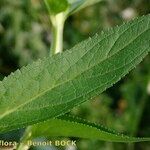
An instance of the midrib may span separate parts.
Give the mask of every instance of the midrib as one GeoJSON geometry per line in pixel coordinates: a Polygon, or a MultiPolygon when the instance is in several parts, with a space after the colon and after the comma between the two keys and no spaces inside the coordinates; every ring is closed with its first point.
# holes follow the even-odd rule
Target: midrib
{"type": "MultiPolygon", "coordinates": [[[[68,80],[66,80],[66,81],[59,84],[57,84],[54,86],[48,89],[32,98],[28,101],[24,103],[23,103],[16,107],[12,109],[8,110],[2,114],[0,115],[0,119],[1,119],[10,114],[14,112],[21,107],[22,107],[31,102],[35,100],[39,97],[43,96],[46,92],[50,91],[66,83],[71,81],[72,80],[77,78],[77,77],[85,72],[89,71],[91,69],[95,66],[100,64],[107,59],[111,58],[112,57],[125,48],[140,36],[144,33],[150,29],[148,28],[142,32],[132,40],[127,43],[129,44],[127,44],[122,48],[112,55],[108,57],[105,58],[96,64],[86,69],[82,72],[79,74],[78,74],[72,78],[68,80]]],[[[116,40],[125,32],[130,28],[140,22],[144,20],[140,20],[140,21],[134,24],[128,28],[121,34],[119,36],[116,40]]],[[[93,47],[100,43],[102,41],[99,41],[99,42],[93,45],[93,47]]],[[[79,61],[77,60],[72,66],[76,64],[79,61]]],[[[86,55],[86,53],[80,58],[80,59],[86,55]]],[[[92,48],[87,51],[88,53],[92,48]]],[[[100,39],[103,40],[107,37],[102,38],[104,39],[100,39]]],[[[110,48],[109,53],[111,50],[110,48]]],[[[116,42],[115,40],[114,43],[116,42]]],[[[108,36],[110,36],[109,34],[108,36]]]]}

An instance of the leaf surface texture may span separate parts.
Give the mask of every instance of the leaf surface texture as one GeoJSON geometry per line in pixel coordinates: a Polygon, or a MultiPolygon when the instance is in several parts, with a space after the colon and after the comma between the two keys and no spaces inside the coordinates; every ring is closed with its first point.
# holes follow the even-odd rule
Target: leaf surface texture
{"type": "Polygon", "coordinates": [[[52,119],[45,122],[40,123],[32,126],[30,129],[32,132],[30,137],[31,139],[43,136],[49,138],[53,137],[54,136],[76,137],[80,138],[95,139],[107,141],[116,142],[133,142],[150,141],[150,138],[139,138],[131,137],[121,134],[117,133],[117,132],[107,128],[101,125],[93,124],[95,123],[88,122],[80,118],[73,117],[71,116],[65,115],[56,119],[52,119]]]}
{"type": "Polygon", "coordinates": [[[29,65],[18,70],[7,77],[0,83],[0,132],[2,132],[34,124],[64,114],[74,107],[98,95],[118,81],[137,65],[141,62],[143,58],[147,55],[150,50],[150,15],[141,17],[118,27],[113,28],[96,35],[78,44],[71,49],[59,54],[39,60],[29,65]]]}

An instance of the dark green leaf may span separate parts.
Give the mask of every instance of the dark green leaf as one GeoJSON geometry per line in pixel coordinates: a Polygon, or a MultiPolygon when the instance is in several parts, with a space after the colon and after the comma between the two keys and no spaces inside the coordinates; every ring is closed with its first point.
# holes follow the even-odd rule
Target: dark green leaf
{"type": "Polygon", "coordinates": [[[43,136],[49,138],[55,136],[56,136],[75,137],[93,139],[96,139],[101,140],[115,142],[135,142],[146,141],[150,141],[150,138],[138,138],[126,136],[122,134],[120,134],[107,128],[103,126],[97,125],[93,123],[91,123],[79,118],[75,118],[70,116],[66,116],[66,115],[60,118],[56,119],[52,119],[43,123],[40,123],[32,126],[31,129],[32,133],[30,138],[35,138],[43,136]]]}
{"type": "Polygon", "coordinates": [[[86,7],[90,6],[99,2],[103,0],[68,0],[68,2],[70,5],[69,10],[69,14],[72,14],[86,7]]]}
{"type": "Polygon", "coordinates": [[[43,121],[63,114],[67,112],[74,107],[98,95],[118,81],[123,77],[138,64],[140,63],[150,50],[150,15],[148,15],[114,28],[104,32],[99,35],[98,34],[80,43],[71,49],[59,54],[57,54],[51,57],[45,58],[27,66],[17,71],[6,78],[0,83],[0,132],[6,131],[22,127],[43,121]]]}
{"type": "Polygon", "coordinates": [[[63,12],[68,8],[68,4],[67,0],[44,0],[50,14],[53,15],[51,14],[55,15],[59,13],[63,12]]]}

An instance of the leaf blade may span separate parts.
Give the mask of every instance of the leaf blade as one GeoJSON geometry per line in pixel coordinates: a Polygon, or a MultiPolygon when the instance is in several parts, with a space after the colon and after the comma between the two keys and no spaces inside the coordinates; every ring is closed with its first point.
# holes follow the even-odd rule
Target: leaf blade
{"type": "Polygon", "coordinates": [[[51,15],[55,15],[62,12],[66,11],[69,5],[67,0],[62,0],[64,1],[60,0],[55,1],[57,0],[44,0],[45,3],[48,10],[51,15]]]}
{"type": "Polygon", "coordinates": [[[35,138],[43,136],[49,138],[55,136],[75,137],[82,138],[90,139],[94,139],[106,141],[117,142],[135,142],[150,141],[150,138],[141,138],[131,137],[121,134],[118,133],[107,128],[103,126],[88,122],[80,118],[64,115],[64,116],[54,119],[52,119],[43,123],[40,123],[32,126],[30,129],[32,132],[32,136],[29,138],[35,138]],[[37,131],[38,129],[38,133],[37,131]]]}
{"type": "Polygon", "coordinates": [[[116,28],[107,31],[99,35],[98,34],[93,37],[78,44],[70,50],[57,55],[40,60],[21,69],[21,71],[17,71],[3,80],[0,84],[0,132],[22,127],[55,117],[65,113],[74,107],[91,98],[99,94],[119,80],[138,64],[146,56],[150,49],[150,43],[149,39],[150,31],[150,15],[140,18],[116,28]]]}
{"type": "Polygon", "coordinates": [[[70,7],[68,11],[69,15],[73,14],[81,10],[81,9],[85,9],[84,8],[95,4],[103,0],[68,0],[68,2],[70,5],[70,7]]]}

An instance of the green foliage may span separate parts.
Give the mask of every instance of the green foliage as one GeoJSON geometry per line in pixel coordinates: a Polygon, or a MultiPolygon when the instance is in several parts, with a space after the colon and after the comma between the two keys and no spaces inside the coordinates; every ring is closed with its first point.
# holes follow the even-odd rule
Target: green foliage
{"type": "Polygon", "coordinates": [[[68,8],[68,4],[67,0],[44,0],[49,12],[51,15],[55,15],[66,10],[68,8]]]}
{"type": "Polygon", "coordinates": [[[65,21],[71,14],[84,8],[100,1],[100,0],[67,0],[56,0],[44,0],[45,3],[48,9],[53,30],[52,29],[53,35],[52,44],[51,48],[50,55],[56,54],[56,53],[64,51],[63,50],[63,30],[65,21]]]}
{"type": "MultiPolygon", "coordinates": [[[[45,33],[47,32],[46,28],[48,28],[44,25],[40,23],[43,22],[44,14],[44,12],[39,4],[30,0],[21,1],[19,0],[12,1],[10,0],[1,0],[0,3],[0,66],[0,70],[4,75],[8,75],[15,70],[20,67],[29,63],[33,62],[33,60],[37,60],[38,58],[42,58],[47,55],[48,51],[47,50],[48,48],[44,42],[45,33]]],[[[48,26],[50,25],[47,22],[48,26]]]]}
{"type": "Polygon", "coordinates": [[[101,140],[115,142],[135,142],[146,141],[150,141],[150,138],[137,138],[125,136],[126,135],[116,133],[116,132],[99,125],[97,125],[93,123],[88,122],[79,118],[75,118],[70,116],[62,116],[57,119],[52,119],[43,123],[40,123],[36,125],[34,125],[29,129],[33,132],[32,133],[29,139],[31,139],[43,136],[48,138],[51,137],[55,136],[76,137],[92,139],[96,139],[101,140]],[[42,130],[43,129],[45,130],[42,130]]]}
{"type": "Polygon", "coordinates": [[[56,15],[60,13],[64,13],[66,19],[69,15],[70,15],[74,13],[79,11],[84,8],[99,2],[103,0],[56,0],[58,1],[54,0],[44,0],[45,3],[47,7],[50,14],[51,15],[56,15]]]}
{"type": "Polygon", "coordinates": [[[82,9],[89,6],[99,2],[103,0],[68,0],[68,2],[70,5],[69,12],[68,10],[69,15],[81,10],[82,9]]]}
{"type": "Polygon", "coordinates": [[[118,81],[139,63],[146,56],[150,49],[149,40],[150,28],[149,24],[150,20],[150,16],[148,15],[114,28],[98,35],[98,34],[80,43],[71,49],[62,53],[38,61],[25,67],[4,79],[0,84],[0,96],[1,100],[0,109],[0,131],[2,132],[30,125],[65,113],[74,107],[99,94],[118,81]]]}
{"type": "MultiPolygon", "coordinates": [[[[46,55],[48,51],[50,44],[53,44],[54,31],[53,26],[50,28],[49,18],[51,18],[57,26],[62,27],[67,17],[68,19],[65,25],[64,36],[64,49],[68,49],[80,41],[87,38],[92,34],[112,26],[118,25],[135,17],[145,15],[149,13],[150,3],[148,0],[126,0],[106,1],[87,8],[82,6],[88,6],[93,0],[68,0],[68,7],[57,14],[54,14],[52,18],[50,13],[49,15],[45,9],[44,1],[36,0],[27,0],[23,1],[17,0],[13,1],[9,0],[1,0],[0,3],[0,78],[1,80],[15,70],[20,67],[46,55]],[[72,13],[74,15],[68,18],[72,13]],[[84,11],[80,9],[85,8],[84,11]]],[[[117,130],[118,132],[135,137],[149,137],[150,127],[148,120],[150,120],[149,112],[150,113],[149,89],[148,86],[150,79],[150,69],[149,65],[150,59],[149,54],[139,66],[119,82],[102,94],[94,98],[94,99],[74,108],[69,114],[79,116],[84,119],[92,121],[117,130]]],[[[42,141],[46,138],[55,139],[50,135],[53,129],[51,131],[47,130],[52,124],[56,127],[65,128],[65,125],[68,126],[68,131],[71,127],[77,131],[77,133],[67,131],[66,136],[74,136],[81,137],[81,135],[77,135],[79,128],[83,130],[88,129],[88,131],[93,131],[94,126],[99,127],[94,129],[100,140],[90,139],[75,138],[77,141],[77,149],[96,150],[100,149],[103,150],[109,149],[110,150],[118,150],[122,149],[126,150],[149,150],[149,143],[145,142],[128,144],[122,143],[114,143],[102,141],[101,132],[105,133],[105,135],[108,135],[110,131],[104,132],[108,130],[100,126],[76,119],[58,117],[55,119],[51,119],[29,127],[27,128],[23,137],[23,143],[28,137],[28,135],[35,135],[29,139],[42,141]],[[40,137],[37,139],[33,138],[40,137]],[[99,128],[102,130],[97,130],[99,128]]],[[[22,135],[23,128],[19,130],[3,134],[0,134],[0,139],[15,140],[17,142],[22,135]]],[[[46,146],[48,147],[34,147],[34,150],[55,149],[68,149],[60,147],[62,148],[46,146]]],[[[63,132],[56,133],[54,129],[53,135],[56,136],[61,135],[65,136],[63,132]]],[[[24,145],[19,150],[23,150],[26,145],[24,145]]],[[[87,137],[89,134],[85,135],[82,130],[83,135],[87,137]]],[[[59,141],[60,137],[54,137],[59,141]]],[[[122,137],[118,137],[120,141],[122,137]]],[[[33,146],[29,149],[33,150],[33,146]]],[[[14,108],[15,104],[11,106],[14,108]]],[[[15,118],[13,118],[15,123],[15,118]]]]}
{"type": "Polygon", "coordinates": [[[51,15],[55,15],[59,13],[64,12],[67,10],[66,14],[69,15],[67,14],[71,15],[71,14],[76,12],[88,6],[92,5],[101,1],[103,0],[56,0],[58,1],[54,0],[44,0],[49,12],[51,15]]]}

